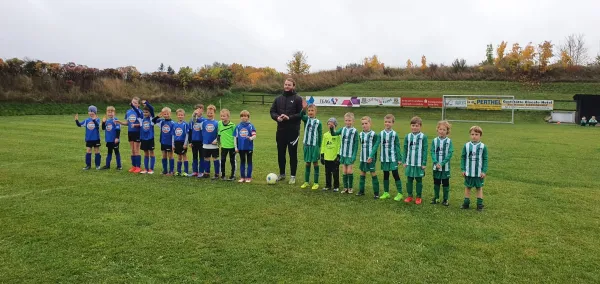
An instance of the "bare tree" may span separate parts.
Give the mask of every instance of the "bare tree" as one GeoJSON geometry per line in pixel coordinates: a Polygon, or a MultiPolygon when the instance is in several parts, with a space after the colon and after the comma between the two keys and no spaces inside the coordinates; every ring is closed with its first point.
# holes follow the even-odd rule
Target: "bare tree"
{"type": "Polygon", "coordinates": [[[560,47],[560,51],[565,52],[569,55],[572,60],[572,65],[581,65],[585,64],[588,60],[587,47],[585,47],[585,43],[584,34],[572,34],[564,38],[565,42],[562,43],[560,47]]]}

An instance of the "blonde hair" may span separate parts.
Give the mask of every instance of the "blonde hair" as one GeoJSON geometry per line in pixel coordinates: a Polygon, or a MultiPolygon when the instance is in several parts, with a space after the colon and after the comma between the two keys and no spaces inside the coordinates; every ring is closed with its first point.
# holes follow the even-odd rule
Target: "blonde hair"
{"type": "Polygon", "coordinates": [[[351,112],[347,112],[344,116],[344,118],[348,118],[347,117],[352,119],[353,120],[355,119],[354,114],[351,112]]]}
{"type": "Polygon", "coordinates": [[[387,114],[384,118],[384,120],[392,120],[390,121],[395,122],[395,118],[393,114],[387,114]]]}
{"type": "Polygon", "coordinates": [[[171,113],[171,109],[168,107],[162,107],[164,108],[160,111],[162,112],[166,112],[170,114],[171,113]]]}
{"type": "Polygon", "coordinates": [[[227,114],[227,116],[230,116],[230,111],[227,109],[221,109],[220,112],[220,114],[227,114]]]}
{"type": "Polygon", "coordinates": [[[367,122],[371,123],[371,118],[368,116],[364,116],[361,118],[361,122],[363,120],[369,121],[367,122]]]}
{"type": "Polygon", "coordinates": [[[207,108],[207,110],[214,110],[212,111],[216,112],[216,107],[215,106],[211,104],[211,106],[210,104],[207,108]]]}
{"type": "Polygon", "coordinates": [[[136,96],[137,97],[133,97],[132,100],[135,100],[139,102],[140,100],[140,98],[136,96]]]}
{"type": "Polygon", "coordinates": [[[184,109],[180,109],[182,108],[178,109],[177,108],[176,113],[181,113],[185,114],[185,113],[184,109]]]}
{"type": "Polygon", "coordinates": [[[411,119],[410,124],[417,124],[421,126],[422,126],[422,119],[420,117],[416,116],[415,116],[411,119]]]}
{"type": "Polygon", "coordinates": [[[439,121],[436,128],[440,128],[438,127],[443,126],[447,129],[447,135],[449,135],[451,131],[451,125],[448,121],[444,120],[443,121],[439,121]]]}
{"type": "Polygon", "coordinates": [[[482,136],[483,136],[483,131],[481,127],[477,126],[472,126],[469,131],[469,133],[473,132],[478,133],[482,136]]]}
{"type": "Polygon", "coordinates": [[[115,107],[113,106],[108,106],[106,110],[107,112],[113,110],[111,111],[115,111],[115,107]]]}
{"type": "Polygon", "coordinates": [[[240,117],[247,116],[249,118],[250,118],[250,114],[249,111],[245,110],[242,110],[240,113],[240,117]]]}
{"type": "Polygon", "coordinates": [[[204,109],[204,105],[202,104],[196,104],[194,108],[195,109],[204,109]]]}
{"type": "Polygon", "coordinates": [[[286,78],[285,82],[286,81],[288,81],[292,83],[295,88],[296,84],[296,83],[294,79],[290,77],[291,78],[286,78]]]}
{"type": "Polygon", "coordinates": [[[316,111],[317,107],[315,104],[311,104],[307,106],[307,109],[315,109],[316,111]]]}

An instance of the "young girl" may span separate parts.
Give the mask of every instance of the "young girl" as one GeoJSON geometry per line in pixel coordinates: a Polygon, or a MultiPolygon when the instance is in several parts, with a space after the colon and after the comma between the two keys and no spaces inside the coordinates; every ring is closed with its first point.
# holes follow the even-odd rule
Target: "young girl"
{"type": "Polygon", "coordinates": [[[332,136],[341,136],[341,143],[339,152],[340,156],[340,164],[342,165],[343,175],[343,184],[344,188],[342,192],[343,193],[353,194],[353,165],[356,159],[359,141],[359,135],[357,131],[353,126],[354,122],[354,114],[349,112],[344,115],[345,126],[334,132],[332,127],[330,125],[330,132],[332,136]]]}
{"type": "Polygon", "coordinates": [[[253,124],[249,122],[250,114],[247,110],[243,110],[240,114],[240,118],[241,122],[236,127],[234,134],[235,140],[235,149],[236,153],[239,153],[241,166],[240,165],[241,176],[240,180],[237,181],[241,183],[244,182],[249,183],[252,179],[252,163],[253,145],[253,141],[256,137],[256,130],[253,124]]]}
{"type": "Polygon", "coordinates": [[[416,197],[415,204],[420,205],[422,202],[422,179],[425,174],[426,163],[427,161],[427,149],[428,145],[427,140],[427,136],[421,132],[422,122],[421,118],[416,116],[411,119],[410,125],[411,127],[411,133],[406,134],[404,141],[404,145],[405,161],[404,165],[405,169],[405,174],[407,177],[407,193],[408,197],[403,202],[409,203],[413,201],[413,183],[416,179],[416,197]]]}
{"type": "Polygon", "coordinates": [[[431,154],[433,165],[434,193],[434,198],[432,199],[431,204],[435,204],[439,203],[440,189],[440,185],[443,185],[443,198],[442,205],[449,206],[448,200],[449,196],[450,161],[453,153],[453,145],[451,140],[448,136],[450,133],[451,125],[446,121],[438,121],[437,128],[438,137],[433,139],[431,147],[431,154]]]}

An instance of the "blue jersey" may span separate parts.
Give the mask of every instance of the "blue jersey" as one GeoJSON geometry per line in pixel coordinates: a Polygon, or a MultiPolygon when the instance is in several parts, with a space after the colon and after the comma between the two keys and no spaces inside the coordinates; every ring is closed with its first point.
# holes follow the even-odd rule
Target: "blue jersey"
{"type": "Polygon", "coordinates": [[[106,120],[107,121],[102,123],[102,129],[105,130],[105,142],[111,143],[116,141],[115,140],[115,139],[120,137],[120,134],[121,126],[116,117],[114,118],[110,118],[106,120]]]}
{"type": "Polygon", "coordinates": [[[174,122],[170,119],[169,120],[161,119],[157,121],[157,125],[159,125],[160,129],[160,143],[164,145],[172,145],[173,136],[173,130],[172,132],[174,122]]]}
{"type": "Polygon", "coordinates": [[[128,123],[128,132],[140,132],[140,128],[139,125],[141,124],[142,118],[143,117],[139,109],[129,109],[126,113],[126,119],[128,123]],[[133,126],[134,124],[138,124],[138,128],[133,126]]]}
{"type": "Polygon", "coordinates": [[[253,148],[253,140],[248,139],[256,134],[256,130],[253,124],[246,122],[246,123],[242,122],[237,125],[234,132],[234,136],[236,140],[237,144],[237,149],[241,151],[247,150],[252,152],[253,148]]]}
{"type": "Polygon", "coordinates": [[[98,118],[94,119],[90,118],[86,118],[83,122],[76,121],[76,123],[78,127],[85,126],[86,130],[85,135],[85,141],[99,141],[100,139],[99,129],[100,125],[100,119],[98,118]]]}
{"type": "Polygon", "coordinates": [[[142,118],[140,139],[145,141],[150,140],[154,140],[154,123],[151,117],[147,118],[142,118]]]}
{"type": "Polygon", "coordinates": [[[194,121],[193,117],[190,121],[191,142],[201,142],[203,141],[202,136],[202,130],[201,125],[203,121],[204,123],[205,118],[203,117],[199,117],[194,121]]]}
{"type": "Polygon", "coordinates": [[[174,142],[187,142],[188,140],[189,130],[189,126],[187,122],[183,121],[179,122],[174,122],[172,127],[173,139],[174,142]]]}
{"type": "Polygon", "coordinates": [[[217,139],[218,131],[218,121],[217,121],[213,119],[205,119],[202,124],[202,133],[203,143],[206,144],[210,144],[215,140],[217,139]]]}

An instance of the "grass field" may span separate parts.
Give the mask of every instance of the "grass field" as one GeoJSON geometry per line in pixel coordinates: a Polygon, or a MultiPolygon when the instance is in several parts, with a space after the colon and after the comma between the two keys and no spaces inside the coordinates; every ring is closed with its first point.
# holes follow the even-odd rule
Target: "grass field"
{"type": "MultiPolygon", "coordinates": [[[[307,190],[285,184],[267,186],[264,181],[265,174],[278,171],[274,138],[275,123],[268,117],[268,106],[240,104],[233,98],[222,101],[234,114],[247,107],[259,132],[256,142],[254,183],[242,185],[185,178],[135,175],[116,171],[82,171],[84,154],[83,129],[75,127],[71,115],[35,116],[6,116],[0,127],[0,283],[79,282],[312,282],[505,283],[600,283],[600,213],[596,164],[600,157],[597,141],[600,129],[542,123],[543,113],[518,112],[515,125],[483,124],[483,142],[489,146],[490,168],[485,190],[485,212],[459,209],[463,196],[462,182],[459,176],[460,147],[468,138],[469,123],[454,123],[451,136],[456,147],[452,170],[450,207],[398,203],[392,200],[373,200],[369,179],[367,183],[367,196],[361,197],[307,190]]],[[[439,110],[372,108],[354,108],[355,116],[369,115],[373,117],[375,131],[383,127],[382,117],[390,111],[397,116],[396,130],[403,135],[409,131],[409,118],[416,113],[425,118],[423,131],[433,138],[439,110]]],[[[321,108],[318,116],[324,120],[331,116],[341,117],[347,109],[321,108]]],[[[433,196],[429,169],[424,184],[424,200],[433,196]]],[[[123,161],[129,166],[129,149],[122,145],[123,161]]],[[[298,176],[303,177],[303,166],[300,162],[298,176]]],[[[124,109],[116,109],[121,117],[124,109]]]]}

